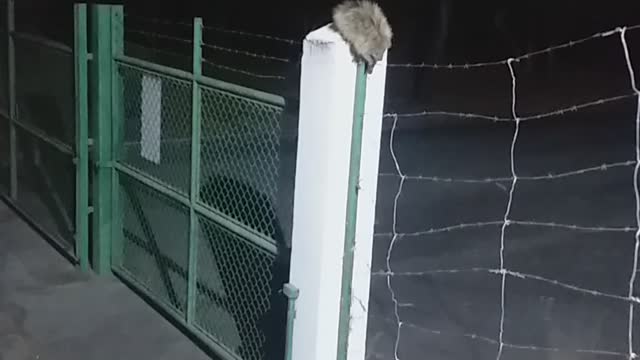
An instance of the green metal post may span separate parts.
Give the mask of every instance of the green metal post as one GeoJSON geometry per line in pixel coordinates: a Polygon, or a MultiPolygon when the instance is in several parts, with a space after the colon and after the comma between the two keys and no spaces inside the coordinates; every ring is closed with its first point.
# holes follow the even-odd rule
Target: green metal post
{"type": "Polygon", "coordinates": [[[9,114],[9,144],[10,166],[10,196],[13,201],[17,201],[18,193],[17,155],[17,148],[16,125],[15,126],[17,112],[16,95],[16,79],[15,46],[14,38],[13,34],[15,30],[15,4],[14,0],[7,0],[7,25],[8,47],[8,80],[9,114]]]}
{"type": "Polygon", "coordinates": [[[88,216],[89,211],[88,200],[88,181],[89,177],[88,166],[88,63],[87,36],[87,9],[86,4],[74,4],[74,46],[75,78],[76,134],[76,228],[75,238],[76,246],[76,255],[79,260],[81,269],[85,272],[89,270],[88,216]]]}
{"type": "Polygon", "coordinates": [[[92,263],[94,271],[100,274],[110,274],[111,226],[112,175],[111,158],[112,154],[111,123],[112,91],[111,87],[112,75],[111,7],[107,5],[91,5],[92,20],[91,27],[92,59],[90,68],[93,81],[91,92],[92,99],[91,118],[93,122],[94,156],[94,165],[95,173],[93,187],[93,210],[92,263]]]}
{"type": "Polygon", "coordinates": [[[299,295],[299,291],[296,287],[288,283],[284,285],[283,292],[288,300],[288,305],[287,322],[286,337],[285,360],[292,360],[292,349],[293,329],[295,321],[296,313],[296,302],[299,295]]]}
{"type": "Polygon", "coordinates": [[[111,266],[117,266],[122,263],[123,249],[123,243],[122,212],[120,206],[120,187],[119,173],[114,166],[119,157],[122,141],[121,132],[121,127],[124,122],[124,108],[122,100],[123,92],[123,84],[114,58],[124,55],[124,13],[122,5],[112,5],[110,18],[111,20],[111,82],[111,138],[112,142],[111,151],[111,165],[110,169],[112,190],[111,209],[112,213],[111,217],[112,223],[111,233],[112,239],[111,266]]]}
{"type": "Polygon", "coordinates": [[[345,234],[341,292],[340,311],[338,335],[338,347],[337,360],[346,360],[348,353],[348,339],[350,330],[354,257],[358,204],[358,195],[360,172],[362,143],[367,77],[364,63],[359,63],[357,69],[354,112],[350,157],[350,165],[348,185],[348,190],[345,234]]]}
{"type": "Polygon", "coordinates": [[[197,81],[202,72],[202,31],[203,23],[201,18],[195,18],[193,25],[193,70],[192,93],[192,131],[191,148],[190,214],[188,273],[187,316],[187,323],[192,324],[195,316],[198,249],[197,238],[198,221],[195,209],[199,198],[200,155],[201,133],[201,97],[200,86],[197,81]]]}

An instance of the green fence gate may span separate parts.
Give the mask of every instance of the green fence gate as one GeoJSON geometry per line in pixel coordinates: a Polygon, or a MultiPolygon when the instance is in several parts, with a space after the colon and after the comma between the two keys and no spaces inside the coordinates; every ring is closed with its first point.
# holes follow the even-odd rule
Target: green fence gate
{"type": "Polygon", "coordinates": [[[98,269],[111,265],[112,271],[224,359],[285,359],[288,297],[296,296],[292,289],[281,290],[288,279],[289,255],[275,210],[279,157],[280,119],[284,105],[284,98],[202,76],[202,20],[196,17],[193,24],[193,70],[188,72],[127,56],[123,50],[124,16],[122,6],[93,6],[92,25],[92,116],[96,131],[94,138],[95,180],[93,262],[98,269]]]}
{"type": "Polygon", "coordinates": [[[202,20],[196,17],[193,24],[193,69],[188,72],[127,56],[124,52],[124,15],[122,6],[75,4],[74,48],[15,30],[14,0],[5,0],[0,65],[4,68],[0,80],[8,85],[0,90],[0,194],[73,261],[100,274],[114,274],[219,357],[227,359],[287,359],[297,291],[288,284],[289,254],[275,209],[279,163],[280,122],[285,102],[282,97],[202,76],[202,20]]]}
{"type": "Polygon", "coordinates": [[[87,82],[86,63],[87,53],[86,30],[86,6],[76,6],[76,27],[74,48],[28,33],[16,31],[16,24],[14,0],[6,0],[1,3],[2,8],[0,64],[2,68],[0,80],[3,86],[0,92],[0,195],[59,250],[73,262],[79,262],[83,269],[88,270],[88,220],[90,212],[88,205],[88,151],[87,82]]]}

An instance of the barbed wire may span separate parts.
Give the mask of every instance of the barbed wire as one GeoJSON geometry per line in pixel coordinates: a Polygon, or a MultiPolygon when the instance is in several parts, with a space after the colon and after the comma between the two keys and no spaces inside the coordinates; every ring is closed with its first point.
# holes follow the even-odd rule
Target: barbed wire
{"type": "MultiPolygon", "coordinates": [[[[257,73],[224,65],[219,64],[211,61],[207,59],[203,58],[202,62],[212,67],[227,71],[241,74],[247,76],[262,79],[282,80],[286,80],[286,76],[263,74],[257,73]]],[[[125,42],[136,46],[137,47],[143,48],[153,52],[163,53],[167,55],[189,58],[192,54],[182,54],[172,51],[152,47],[135,42],[131,41],[127,41],[125,42]]]]}
{"type": "MultiPolygon", "coordinates": [[[[400,198],[405,180],[404,174],[403,174],[397,157],[395,153],[394,144],[395,132],[397,125],[398,117],[395,115],[389,143],[389,147],[396,171],[401,178],[397,193],[394,198],[392,220],[392,240],[387,250],[386,259],[386,266],[387,272],[392,273],[393,271],[391,264],[392,253],[396,243],[401,237],[397,230],[398,203],[400,198]]],[[[399,311],[400,305],[391,281],[392,277],[387,275],[387,288],[390,293],[397,327],[396,335],[394,343],[394,360],[400,360],[398,354],[403,323],[401,319],[399,311]]]]}
{"type": "Polygon", "coordinates": [[[192,39],[187,39],[169,35],[151,32],[135,29],[126,29],[124,34],[128,33],[135,34],[148,37],[178,42],[190,44],[194,44],[193,43],[192,39]]]}
{"type": "Polygon", "coordinates": [[[436,274],[449,274],[472,273],[486,273],[498,275],[505,275],[521,279],[538,281],[543,282],[578,292],[594,296],[598,296],[635,303],[640,303],[639,297],[617,295],[586,288],[537,275],[524,273],[505,269],[475,268],[469,268],[467,269],[441,269],[413,272],[408,271],[389,273],[381,271],[373,272],[372,275],[379,276],[417,277],[430,276],[436,274]]]}
{"type": "Polygon", "coordinates": [[[262,79],[282,80],[286,80],[285,76],[278,75],[264,74],[257,73],[246,70],[236,68],[224,65],[219,64],[211,61],[207,59],[203,59],[203,63],[219,69],[244,75],[251,77],[262,79]]]}
{"type": "MultiPolygon", "coordinates": [[[[520,117],[518,121],[526,121],[537,120],[550,117],[557,116],[579,111],[588,108],[624,100],[639,96],[634,92],[626,94],[603,98],[563,108],[543,113],[520,117]]],[[[514,122],[514,118],[502,117],[498,116],[472,113],[441,111],[420,111],[422,112],[399,113],[387,113],[382,116],[388,118],[401,117],[405,118],[420,117],[439,116],[465,118],[487,120],[494,122],[514,122]]]]}
{"type": "Polygon", "coordinates": [[[289,63],[290,59],[263,54],[255,53],[243,50],[229,48],[207,43],[203,43],[204,47],[212,49],[226,52],[241,55],[259,59],[269,60],[282,62],[289,63]]]}
{"type": "MultiPolygon", "coordinates": [[[[375,233],[376,237],[391,237],[386,256],[386,271],[375,274],[385,276],[393,305],[396,329],[394,352],[395,359],[399,360],[398,351],[402,330],[405,323],[400,316],[399,308],[411,305],[401,303],[392,285],[392,277],[399,275],[394,273],[391,264],[391,259],[394,247],[402,238],[430,235],[467,229],[494,226],[501,228],[499,253],[500,263],[498,269],[446,269],[407,273],[402,274],[410,276],[418,276],[437,273],[459,273],[467,271],[483,271],[501,276],[499,332],[497,340],[489,339],[498,349],[496,359],[501,360],[504,349],[508,347],[531,350],[562,351],[555,348],[544,348],[527,345],[510,345],[505,340],[505,318],[506,276],[543,282],[555,286],[586,294],[629,302],[628,353],[594,350],[576,350],[587,353],[613,355],[630,359],[638,358],[633,349],[633,328],[634,306],[640,299],[634,296],[634,286],[637,270],[640,245],[640,190],[638,182],[638,176],[640,172],[640,92],[637,87],[628,49],[625,38],[628,28],[618,28],[609,32],[599,33],[587,38],[498,62],[490,63],[489,65],[507,65],[511,79],[511,118],[476,114],[447,112],[443,111],[425,111],[417,113],[387,113],[384,117],[393,119],[389,147],[396,173],[383,173],[378,175],[400,178],[400,182],[393,204],[392,233],[375,233]],[[515,150],[521,122],[574,112],[589,107],[636,97],[637,101],[636,128],[636,155],[635,159],[540,176],[519,176],[516,172],[515,150]],[[590,289],[537,275],[517,272],[507,268],[505,260],[506,230],[510,226],[546,227],[573,231],[635,233],[635,253],[628,294],[623,296],[590,289]],[[516,122],[510,148],[510,164],[511,176],[479,179],[469,179],[417,176],[409,176],[402,171],[393,146],[399,117],[431,116],[452,116],[483,119],[498,122],[516,122]],[[618,33],[621,38],[629,73],[632,92],[625,94],[588,102],[549,112],[526,116],[519,116],[517,109],[516,74],[513,64],[523,59],[575,45],[600,37],[607,37],[618,33]],[[552,180],[634,165],[634,188],[636,196],[636,223],[632,226],[590,226],[512,219],[511,214],[516,183],[527,180],[533,181],[552,180]],[[399,232],[397,226],[399,200],[406,180],[460,183],[488,183],[511,182],[508,200],[503,219],[499,220],[470,223],[465,223],[413,232],[399,232]]],[[[640,24],[632,28],[640,28],[640,24]]]]}
{"type": "MultiPolygon", "coordinates": [[[[250,57],[259,59],[270,60],[289,63],[289,59],[262,54],[252,52],[243,50],[224,47],[218,45],[203,43],[203,47],[226,52],[250,57]]],[[[152,38],[162,39],[167,40],[190,44],[194,44],[192,39],[187,39],[169,35],[149,32],[141,30],[133,29],[127,29],[124,33],[130,33],[152,38]]]]}
{"type": "MultiPolygon", "coordinates": [[[[573,176],[586,174],[592,172],[600,172],[619,167],[629,167],[637,164],[636,160],[625,161],[612,163],[606,163],[596,166],[573,170],[560,173],[535,176],[522,176],[518,177],[519,180],[530,181],[552,180],[564,178],[573,176]]],[[[455,178],[435,177],[416,175],[414,176],[406,175],[404,179],[410,180],[451,183],[467,183],[471,184],[494,183],[513,181],[513,177],[502,177],[475,179],[455,178]]],[[[379,177],[399,177],[397,174],[387,173],[380,173],[379,177]]]]}
{"type": "Polygon", "coordinates": [[[459,64],[439,64],[417,63],[388,63],[386,67],[393,68],[417,68],[440,69],[448,69],[452,70],[459,69],[470,69],[483,67],[504,66],[510,61],[517,62],[548,53],[558,50],[572,47],[592,40],[609,37],[627,30],[635,30],[640,29],[640,24],[626,27],[619,27],[614,29],[593,34],[593,35],[576,40],[567,42],[562,44],[548,47],[547,48],[523,54],[514,58],[510,58],[501,60],[482,62],[459,64]]]}
{"type": "MultiPolygon", "coordinates": [[[[505,343],[503,347],[520,350],[537,351],[559,353],[573,353],[599,355],[621,357],[627,357],[629,354],[614,351],[593,349],[566,349],[551,347],[546,347],[531,345],[526,345],[509,343],[505,343]]],[[[492,345],[498,345],[499,341],[485,336],[473,333],[456,333],[448,331],[427,328],[408,322],[404,322],[404,326],[415,329],[422,332],[438,335],[453,337],[463,337],[471,340],[480,341],[492,345]]]]}
{"type": "MultiPolygon", "coordinates": [[[[635,198],[635,214],[636,224],[638,228],[635,235],[634,255],[631,273],[629,281],[628,292],[628,296],[631,297],[634,295],[635,284],[638,266],[640,247],[640,187],[638,183],[638,176],[640,173],[640,91],[636,84],[634,69],[631,60],[626,37],[626,31],[628,30],[623,28],[620,32],[620,40],[626,63],[629,77],[629,84],[637,96],[638,100],[636,117],[635,122],[635,146],[636,164],[633,176],[633,186],[635,198]]],[[[638,356],[633,350],[634,305],[632,302],[629,306],[628,325],[628,351],[629,359],[633,359],[638,356]]]]}
{"type": "MultiPolygon", "coordinates": [[[[203,29],[223,33],[225,33],[273,41],[284,43],[291,45],[297,45],[302,44],[302,41],[290,39],[269,34],[265,34],[245,31],[244,30],[228,29],[205,25],[204,24],[203,29]]],[[[137,20],[155,24],[174,26],[182,26],[193,27],[192,23],[183,22],[166,20],[164,19],[126,15],[125,17],[129,17],[137,20]]]]}
{"type": "Polygon", "coordinates": [[[244,31],[239,30],[225,29],[217,27],[209,26],[205,26],[205,28],[210,30],[219,32],[256,38],[275,41],[285,43],[291,45],[298,45],[302,44],[302,41],[298,40],[289,39],[281,37],[265,34],[255,33],[244,31]]]}
{"type": "MultiPolygon", "coordinates": [[[[629,226],[619,227],[609,227],[605,226],[599,227],[591,227],[573,224],[565,224],[553,222],[543,222],[528,220],[508,220],[506,225],[514,225],[534,227],[541,227],[580,231],[591,232],[633,232],[638,230],[638,228],[629,226]]],[[[456,231],[464,229],[503,225],[504,220],[497,220],[493,221],[487,221],[471,223],[463,223],[442,227],[412,232],[396,232],[395,234],[402,238],[407,237],[415,237],[431,235],[456,231]]],[[[393,236],[395,233],[377,233],[373,236],[380,237],[386,237],[393,236]]]]}
{"type": "Polygon", "coordinates": [[[151,46],[141,44],[137,42],[129,40],[125,40],[125,44],[130,44],[135,46],[141,48],[148,50],[152,52],[162,53],[173,56],[182,57],[186,59],[190,58],[192,54],[191,54],[190,50],[188,53],[179,53],[174,51],[163,49],[156,48],[151,46]]]}

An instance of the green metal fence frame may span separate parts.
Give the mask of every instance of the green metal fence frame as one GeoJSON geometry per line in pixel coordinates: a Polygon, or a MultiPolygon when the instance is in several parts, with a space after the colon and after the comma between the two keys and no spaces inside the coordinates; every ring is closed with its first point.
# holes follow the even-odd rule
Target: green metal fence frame
{"type": "MultiPolygon", "coordinates": [[[[87,21],[85,4],[74,4],[74,46],[73,50],[76,106],[75,113],[75,146],[73,147],[49,135],[35,126],[19,120],[17,110],[16,61],[15,40],[19,39],[43,47],[65,52],[70,50],[65,47],[40,39],[28,34],[17,32],[15,25],[15,0],[6,0],[7,30],[7,60],[8,96],[8,113],[4,114],[7,118],[9,137],[9,193],[1,198],[40,234],[59,252],[71,262],[79,265],[83,271],[90,271],[90,266],[87,251],[89,246],[88,223],[91,210],[88,204],[88,187],[89,183],[88,164],[88,155],[90,140],[87,133],[88,126],[87,101],[88,82],[87,65],[89,58],[87,50],[87,21]],[[68,155],[74,163],[76,171],[75,177],[76,199],[74,208],[75,226],[73,249],[69,249],[57,236],[48,232],[30,212],[19,205],[19,196],[17,134],[18,128],[30,137],[47,145],[55,151],[68,155]]],[[[55,202],[60,202],[56,194],[49,194],[55,202]]]]}
{"type": "MultiPolygon", "coordinates": [[[[256,99],[267,104],[284,107],[285,103],[282,97],[206,77],[202,73],[202,18],[195,18],[193,25],[193,64],[191,73],[124,55],[124,10],[122,5],[89,5],[82,3],[74,5],[74,44],[73,48],[75,107],[75,145],[70,146],[32,125],[20,122],[17,117],[15,38],[33,42],[41,41],[15,31],[15,0],[7,0],[8,80],[8,118],[10,170],[9,174],[9,194],[2,198],[19,213],[61,253],[84,271],[92,270],[101,275],[116,275],[194,340],[215,355],[228,359],[236,359],[224,346],[219,344],[196,325],[196,292],[205,285],[197,280],[198,262],[197,216],[204,216],[272,253],[278,250],[264,235],[247,229],[225,215],[203,205],[199,200],[200,176],[202,88],[206,87],[256,99]],[[119,63],[191,82],[191,141],[189,194],[186,196],[152,180],[137,170],[118,162],[118,152],[123,142],[123,121],[117,121],[124,119],[123,85],[117,70],[119,63]],[[185,315],[179,314],[166,305],[154,300],[152,294],[127,274],[113,267],[122,260],[122,239],[127,235],[123,229],[119,190],[122,175],[132,178],[144,186],[189,208],[188,268],[180,274],[187,279],[187,302],[185,315]],[[75,168],[75,227],[73,252],[67,250],[18,204],[17,129],[72,157],[75,168]],[[88,28],[88,16],[91,16],[91,29],[88,28]],[[87,48],[91,38],[92,49],[87,48]]],[[[285,358],[291,360],[291,341],[296,310],[297,288],[287,283],[281,291],[288,301],[285,358]]],[[[145,247],[154,245],[152,232],[149,240],[139,239],[145,247]]],[[[178,264],[160,265],[179,271],[178,264]]],[[[55,47],[55,44],[38,43],[43,46],[55,47]]],[[[142,217],[139,222],[148,221],[142,217]]]]}
{"type": "Polygon", "coordinates": [[[360,62],[357,68],[353,118],[351,139],[350,160],[346,214],[342,272],[338,335],[337,360],[347,360],[348,356],[349,337],[351,320],[352,290],[354,267],[354,254],[356,243],[356,231],[358,207],[358,196],[362,151],[363,132],[367,82],[367,75],[364,63],[360,62]]]}
{"type": "MultiPolygon", "coordinates": [[[[248,230],[223,215],[199,203],[199,183],[201,134],[201,90],[203,86],[210,87],[258,99],[266,103],[284,107],[285,103],[281,97],[202,76],[202,18],[195,18],[193,24],[193,64],[191,73],[124,55],[124,10],[122,5],[91,5],[92,20],[91,37],[93,46],[90,56],[90,74],[93,81],[90,91],[92,102],[90,113],[93,126],[91,167],[95,175],[92,190],[93,228],[91,260],[94,270],[101,274],[111,273],[129,286],[152,306],[212,354],[227,359],[236,358],[195,324],[195,307],[196,291],[204,285],[197,281],[198,246],[196,232],[198,215],[214,220],[226,228],[273,252],[277,250],[274,245],[260,234],[248,230]],[[123,143],[123,85],[117,70],[121,64],[191,82],[192,88],[192,101],[190,173],[189,195],[185,196],[151,179],[141,172],[118,161],[118,152],[123,143]],[[154,300],[154,296],[126,272],[113,265],[121,262],[123,248],[122,239],[134,235],[123,232],[119,191],[121,178],[124,174],[146,187],[189,208],[188,265],[186,274],[181,272],[177,264],[173,264],[165,258],[155,260],[161,272],[171,270],[187,278],[187,299],[186,314],[179,314],[168,305],[154,300]]],[[[286,284],[282,294],[288,298],[286,358],[290,359],[291,338],[295,315],[295,303],[299,292],[292,284],[286,284]]],[[[145,239],[132,239],[142,246],[156,247],[153,233],[150,229],[145,239]]],[[[149,228],[147,219],[143,216],[138,219],[144,228],[149,228]]],[[[135,200],[137,195],[129,191],[126,196],[135,200]]],[[[168,279],[167,290],[171,294],[171,285],[168,279]]]]}

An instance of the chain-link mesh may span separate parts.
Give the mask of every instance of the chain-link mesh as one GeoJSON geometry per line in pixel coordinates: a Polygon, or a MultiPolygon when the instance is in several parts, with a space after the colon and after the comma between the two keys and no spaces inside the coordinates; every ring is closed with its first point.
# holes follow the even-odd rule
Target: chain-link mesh
{"type": "MultiPolygon", "coordinates": [[[[279,292],[288,276],[288,266],[283,267],[271,247],[264,245],[258,238],[277,243],[283,241],[283,234],[277,218],[275,203],[278,176],[281,107],[221,90],[204,87],[202,93],[202,124],[199,203],[226,217],[227,221],[219,222],[198,211],[197,226],[198,254],[194,324],[221,345],[244,360],[280,359],[284,344],[286,321],[286,298],[279,292]],[[242,228],[244,232],[237,233],[229,227],[229,221],[242,228]]],[[[191,151],[192,87],[190,82],[119,63],[118,68],[124,87],[124,143],[118,161],[137,170],[150,181],[173,188],[184,195],[189,195],[191,151]]],[[[114,266],[124,270],[149,291],[156,300],[168,304],[184,315],[186,308],[189,231],[189,208],[122,173],[120,199],[123,227],[122,263],[114,266]]]]}
{"type": "Polygon", "coordinates": [[[119,70],[123,81],[124,93],[123,97],[125,114],[124,131],[124,139],[125,145],[120,154],[121,161],[151,176],[183,193],[188,193],[190,180],[190,170],[192,98],[192,87],[190,82],[150,72],[134,67],[121,64],[119,70]]]}
{"type": "MultiPolygon", "coordinates": [[[[200,202],[226,216],[247,230],[259,233],[276,243],[282,243],[283,236],[276,212],[276,200],[279,164],[280,126],[282,108],[251,98],[204,86],[202,90],[202,125],[200,202]]],[[[211,219],[200,217],[198,279],[209,279],[215,274],[224,291],[216,294],[199,289],[197,299],[197,323],[217,340],[244,360],[278,359],[283,357],[286,312],[283,308],[284,297],[279,291],[288,277],[288,267],[282,269],[273,253],[257,245],[253,240],[233,232],[211,219]],[[229,318],[231,323],[218,321],[229,318]]]]}
{"type": "Polygon", "coordinates": [[[189,210],[177,202],[163,195],[123,174],[120,177],[119,202],[121,206],[123,234],[121,263],[113,266],[123,269],[139,283],[146,287],[149,292],[158,300],[170,306],[180,313],[184,313],[186,308],[188,256],[189,210]]]}
{"type": "Polygon", "coordinates": [[[269,309],[271,289],[271,268],[274,261],[274,255],[208,219],[201,217],[200,222],[201,235],[199,240],[198,281],[212,286],[199,288],[196,300],[196,323],[223,345],[231,349],[244,360],[263,359],[263,351],[266,329],[262,328],[265,315],[269,309]],[[219,288],[222,284],[220,291],[213,292],[208,288],[219,288]]]}
{"type": "Polygon", "coordinates": [[[18,128],[17,135],[18,204],[26,212],[48,233],[58,240],[71,253],[74,247],[75,217],[75,168],[71,155],[59,151],[40,139],[18,128]]]}
{"type": "Polygon", "coordinates": [[[271,238],[277,229],[272,221],[276,198],[279,162],[280,118],[283,108],[220,90],[204,87],[202,93],[202,136],[201,157],[202,161],[201,182],[201,197],[205,204],[271,238]],[[236,186],[237,181],[248,184],[256,190],[236,186]],[[214,181],[209,181],[213,171],[217,174],[214,181]]]}
{"type": "Polygon", "coordinates": [[[32,125],[43,131],[48,135],[72,146],[75,141],[75,120],[74,61],[72,52],[42,45],[17,37],[15,42],[16,56],[16,83],[18,120],[24,123],[32,125]]]}

